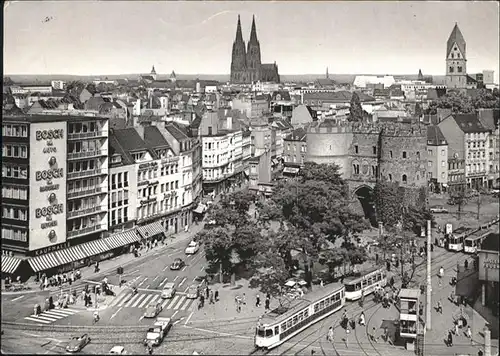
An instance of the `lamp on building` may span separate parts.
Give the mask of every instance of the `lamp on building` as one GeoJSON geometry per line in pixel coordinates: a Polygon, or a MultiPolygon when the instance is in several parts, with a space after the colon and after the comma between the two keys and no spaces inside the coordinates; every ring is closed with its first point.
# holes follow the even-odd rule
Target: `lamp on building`
{"type": "Polygon", "coordinates": [[[56,200],[56,196],[55,193],[51,193],[48,198],[49,202],[52,203],[56,200]]]}
{"type": "Polygon", "coordinates": [[[56,159],[53,155],[49,160],[49,165],[53,166],[56,162],[56,159]]]}
{"type": "Polygon", "coordinates": [[[55,242],[56,238],[56,234],[55,230],[51,230],[48,235],[48,237],[51,242],[55,242]]]}

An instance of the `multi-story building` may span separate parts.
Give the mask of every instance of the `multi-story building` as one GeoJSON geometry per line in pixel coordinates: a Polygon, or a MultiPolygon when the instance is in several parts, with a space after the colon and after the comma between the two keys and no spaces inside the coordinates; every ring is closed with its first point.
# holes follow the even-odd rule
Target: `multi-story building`
{"type": "Polygon", "coordinates": [[[477,114],[457,114],[446,118],[438,124],[440,129],[448,143],[448,150],[449,156],[459,159],[463,157],[465,164],[465,182],[469,188],[487,187],[488,177],[489,151],[489,129],[482,124],[479,120],[477,114]]]}
{"type": "Polygon", "coordinates": [[[500,134],[499,130],[500,118],[500,109],[478,109],[478,118],[485,127],[489,129],[488,150],[487,154],[488,160],[488,188],[496,188],[500,187],[500,172],[499,168],[500,152],[500,134]]]}
{"type": "Polygon", "coordinates": [[[203,163],[203,189],[205,194],[210,194],[213,196],[226,191],[242,184],[245,168],[244,164],[248,161],[249,141],[248,136],[242,133],[247,130],[244,125],[238,120],[236,116],[224,110],[219,110],[216,112],[208,112],[204,113],[203,117],[199,122],[193,123],[193,129],[197,131],[202,141],[203,163]]]}
{"type": "Polygon", "coordinates": [[[448,145],[446,140],[438,126],[434,125],[427,126],[427,156],[428,160],[427,167],[427,179],[430,184],[430,189],[433,191],[441,191],[448,185],[448,168],[449,164],[448,159],[448,145]]]}
{"type": "Polygon", "coordinates": [[[37,256],[28,261],[34,272],[51,269],[77,260],[68,257],[81,257],[85,254],[83,250],[67,256],[64,251],[69,251],[74,246],[103,237],[107,231],[108,191],[108,119],[101,117],[38,115],[4,117],[2,121],[3,140],[2,205],[2,250],[26,256],[37,256]],[[63,251],[58,255],[50,254],[53,251],[63,251]]]}
{"type": "Polygon", "coordinates": [[[277,160],[281,160],[283,156],[284,150],[284,139],[293,131],[293,127],[287,120],[283,119],[274,119],[271,125],[270,125],[272,130],[275,131],[276,143],[276,147],[275,151],[277,160]]]}
{"type": "Polygon", "coordinates": [[[466,63],[467,65],[466,52],[466,42],[456,22],[455,25],[448,39],[446,46],[446,88],[467,88],[467,70],[466,63]]]}
{"type": "Polygon", "coordinates": [[[295,165],[303,166],[307,153],[307,142],[306,138],[307,134],[306,130],[303,128],[297,128],[290,134],[284,139],[284,158],[285,166],[288,166],[289,162],[295,165]]]}

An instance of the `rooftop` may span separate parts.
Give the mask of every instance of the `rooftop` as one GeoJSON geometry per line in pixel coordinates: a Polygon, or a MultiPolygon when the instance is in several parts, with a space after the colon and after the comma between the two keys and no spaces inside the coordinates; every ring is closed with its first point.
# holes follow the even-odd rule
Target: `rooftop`
{"type": "Polygon", "coordinates": [[[500,236],[498,232],[494,233],[492,232],[486,236],[481,244],[481,246],[480,250],[496,251],[498,252],[500,251],[499,244],[500,240],[500,236]]]}
{"type": "Polygon", "coordinates": [[[435,125],[429,125],[427,128],[427,144],[437,146],[442,145],[446,145],[447,143],[446,139],[443,134],[439,127],[435,125]]]}
{"type": "Polygon", "coordinates": [[[486,132],[489,131],[488,128],[484,127],[478,118],[477,114],[455,114],[454,118],[457,124],[464,133],[486,132]]]}

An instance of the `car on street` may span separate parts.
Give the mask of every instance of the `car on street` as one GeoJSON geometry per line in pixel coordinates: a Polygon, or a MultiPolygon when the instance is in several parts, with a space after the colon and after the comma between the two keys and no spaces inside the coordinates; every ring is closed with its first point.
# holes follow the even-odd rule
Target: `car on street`
{"type": "Polygon", "coordinates": [[[193,280],[193,284],[196,284],[198,287],[200,291],[205,289],[207,285],[207,281],[206,277],[200,276],[196,276],[193,280]]]}
{"type": "Polygon", "coordinates": [[[125,348],[122,346],[114,346],[109,352],[110,355],[125,355],[126,353],[125,348]]]}
{"type": "Polygon", "coordinates": [[[195,254],[197,253],[200,247],[198,242],[194,241],[191,241],[187,247],[186,246],[185,253],[186,255],[195,254]]]}
{"type": "Polygon", "coordinates": [[[162,308],[161,303],[159,303],[151,302],[146,309],[144,316],[144,318],[153,318],[157,316],[162,310],[162,308]]]}
{"type": "Polygon", "coordinates": [[[444,206],[438,205],[430,208],[430,211],[435,214],[442,213],[448,213],[448,211],[444,206]]]}
{"type": "Polygon", "coordinates": [[[162,291],[161,296],[162,299],[168,299],[173,298],[176,292],[176,287],[174,283],[170,282],[168,283],[166,283],[162,291]]]}
{"type": "Polygon", "coordinates": [[[152,346],[156,346],[160,345],[163,340],[170,330],[172,326],[171,318],[163,318],[159,317],[153,325],[148,330],[146,336],[144,340],[144,345],[152,344],[152,346]]]}
{"type": "Polygon", "coordinates": [[[191,285],[190,285],[187,291],[186,296],[187,299],[197,299],[199,295],[199,288],[197,284],[193,284],[191,285]]]}
{"type": "Polygon", "coordinates": [[[180,258],[176,258],[173,262],[170,267],[171,270],[179,270],[185,266],[185,262],[180,258]]]}
{"type": "Polygon", "coordinates": [[[69,352],[77,352],[83,349],[91,340],[88,334],[84,334],[81,336],[72,338],[66,347],[66,351],[69,352]]]}

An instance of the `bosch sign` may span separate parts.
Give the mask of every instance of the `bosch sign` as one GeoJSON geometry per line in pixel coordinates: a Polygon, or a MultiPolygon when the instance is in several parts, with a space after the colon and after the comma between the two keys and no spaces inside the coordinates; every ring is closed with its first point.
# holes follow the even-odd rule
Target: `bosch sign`
{"type": "Polygon", "coordinates": [[[37,208],[35,211],[36,214],[36,218],[39,218],[54,214],[54,215],[63,213],[63,204],[59,204],[55,205],[41,208],[37,208]]]}
{"type": "Polygon", "coordinates": [[[60,169],[51,169],[47,170],[39,171],[36,172],[36,179],[37,181],[44,180],[50,180],[58,178],[62,178],[64,174],[63,168],[58,168],[60,169]]]}
{"type": "Polygon", "coordinates": [[[41,140],[45,140],[60,139],[64,138],[64,130],[60,129],[56,129],[58,130],[42,130],[36,131],[36,140],[40,141],[41,140]]]}

